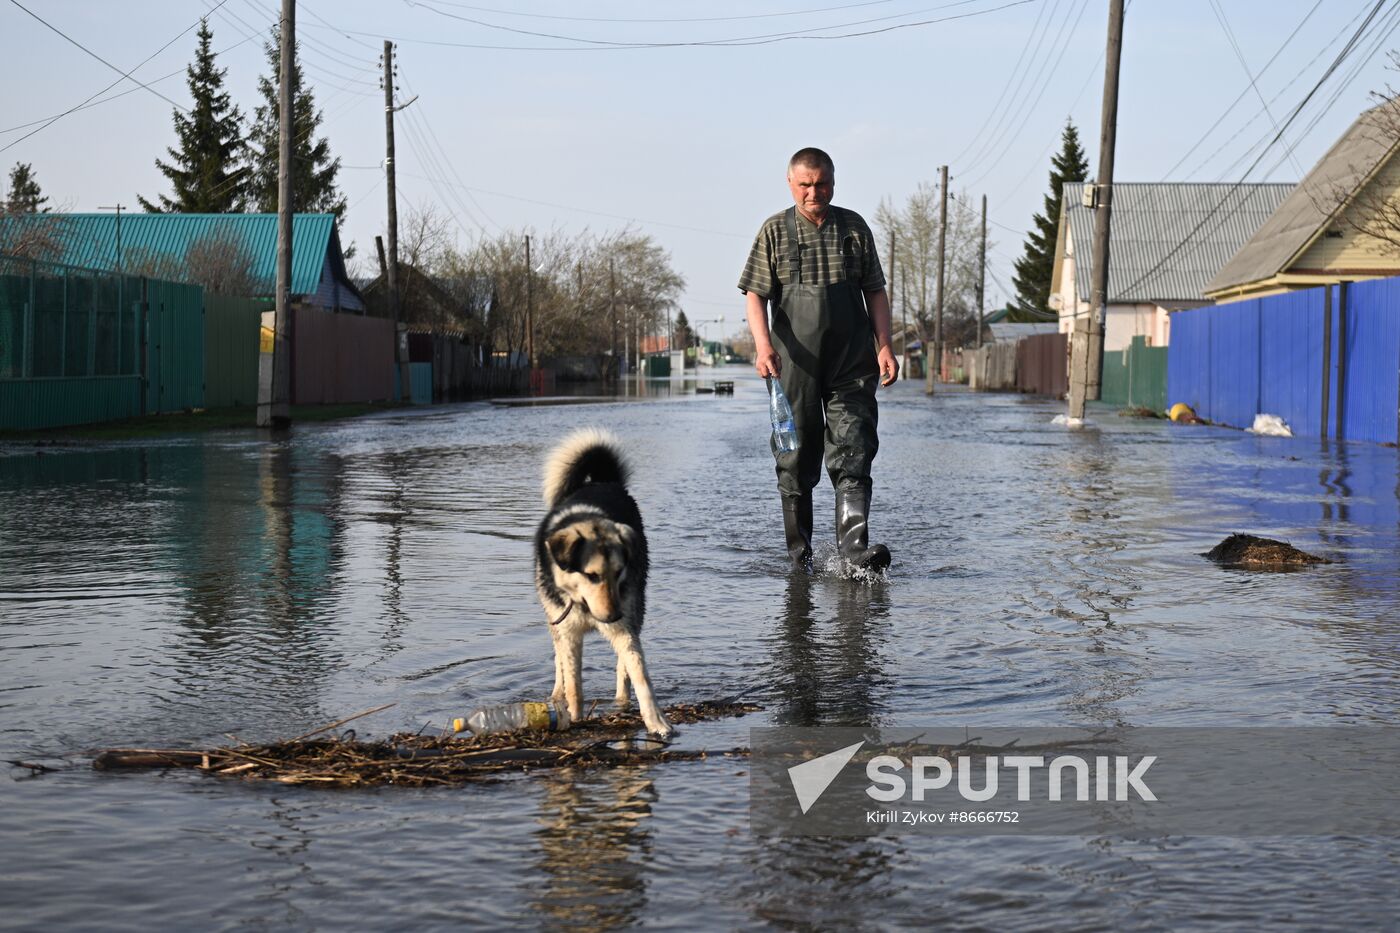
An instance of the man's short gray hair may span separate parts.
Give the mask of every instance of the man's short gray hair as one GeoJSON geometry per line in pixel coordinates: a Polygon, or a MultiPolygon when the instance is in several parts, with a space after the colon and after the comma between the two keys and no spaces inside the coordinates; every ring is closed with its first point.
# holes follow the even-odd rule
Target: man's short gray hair
{"type": "Polygon", "coordinates": [[[798,166],[814,170],[825,170],[834,177],[834,162],[826,152],[818,148],[812,147],[807,147],[797,151],[789,160],[787,171],[789,175],[798,166]]]}

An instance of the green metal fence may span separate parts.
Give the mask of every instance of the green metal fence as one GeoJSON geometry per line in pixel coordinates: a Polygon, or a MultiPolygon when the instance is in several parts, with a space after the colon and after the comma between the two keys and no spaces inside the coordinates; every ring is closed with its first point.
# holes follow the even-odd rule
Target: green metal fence
{"type": "Polygon", "coordinates": [[[204,298],[200,287],[36,261],[0,256],[0,429],[31,429],[111,420],[204,405],[204,298]]]}
{"type": "Polygon", "coordinates": [[[213,408],[255,405],[257,400],[260,314],[270,306],[266,301],[207,294],[205,300],[204,356],[205,362],[204,407],[213,408]]]}
{"type": "Polygon", "coordinates": [[[1123,408],[1143,407],[1162,412],[1166,406],[1167,347],[1148,347],[1145,337],[1135,336],[1127,349],[1104,353],[1101,392],[1101,402],[1123,408]]]}

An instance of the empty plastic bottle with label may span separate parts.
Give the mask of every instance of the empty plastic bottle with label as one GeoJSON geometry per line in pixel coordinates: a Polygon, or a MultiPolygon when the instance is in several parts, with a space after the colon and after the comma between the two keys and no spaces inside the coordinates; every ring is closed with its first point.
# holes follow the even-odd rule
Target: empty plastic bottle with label
{"type": "Polygon", "coordinates": [[[777,452],[790,452],[798,449],[798,439],[792,409],[778,379],[768,376],[769,403],[774,443],[777,452]]]}
{"type": "Polygon", "coordinates": [[[571,723],[567,707],[556,707],[550,702],[521,702],[480,708],[464,718],[455,718],[452,723],[454,733],[469,730],[479,735],[527,729],[539,731],[560,731],[568,729],[571,723]]]}

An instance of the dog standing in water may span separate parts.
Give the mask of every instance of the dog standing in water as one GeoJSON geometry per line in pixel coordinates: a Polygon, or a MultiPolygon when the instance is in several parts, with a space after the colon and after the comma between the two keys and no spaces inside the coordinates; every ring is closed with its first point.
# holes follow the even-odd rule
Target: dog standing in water
{"type": "Polygon", "coordinates": [[[593,629],[608,639],[617,656],[615,703],[620,709],[629,706],[628,682],[635,691],[640,712],[649,732],[664,737],[674,734],[654,698],[640,641],[645,608],[648,551],[639,509],[626,487],[630,472],[614,436],[598,430],[582,430],[571,435],[547,457],[544,474],[544,498],[548,511],[535,534],[536,589],[549,620],[555,655],[555,682],[551,698],[557,704],[564,703],[575,722],[582,717],[582,646],[584,634],[593,629]]]}

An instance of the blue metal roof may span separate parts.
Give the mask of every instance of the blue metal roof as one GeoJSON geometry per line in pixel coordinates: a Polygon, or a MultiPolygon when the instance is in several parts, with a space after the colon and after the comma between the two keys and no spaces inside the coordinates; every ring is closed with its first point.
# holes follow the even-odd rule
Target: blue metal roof
{"type": "MultiPolygon", "coordinates": [[[[128,268],[139,255],[184,257],[191,245],[208,236],[229,234],[242,238],[253,258],[253,275],[269,284],[269,294],[276,279],[277,214],[217,214],[123,213],[120,218],[121,253],[128,268]]],[[[53,224],[52,236],[65,247],[61,255],[50,258],[66,265],[112,270],[118,267],[117,236],[118,216],[114,213],[50,213],[6,218],[5,223],[35,222],[53,224]]],[[[333,214],[298,214],[293,217],[291,293],[298,296],[317,292],[329,250],[334,246],[333,269],[344,270],[333,214]]]]}

